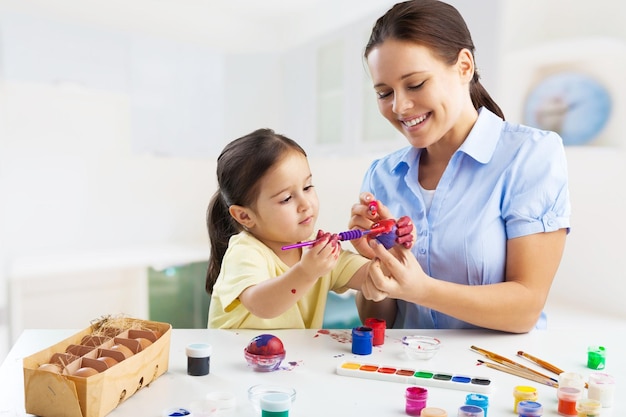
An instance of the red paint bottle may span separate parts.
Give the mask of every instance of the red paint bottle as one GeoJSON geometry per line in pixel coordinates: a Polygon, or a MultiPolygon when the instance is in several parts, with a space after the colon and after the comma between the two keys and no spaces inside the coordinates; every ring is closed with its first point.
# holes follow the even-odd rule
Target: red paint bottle
{"type": "Polygon", "coordinates": [[[373,346],[378,346],[384,344],[385,333],[386,327],[386,321],[383,319],[371,318],[367,318],[364,323],[364,325],[371,328],[373,332],[373,341],[372,339],[373,346]]]}

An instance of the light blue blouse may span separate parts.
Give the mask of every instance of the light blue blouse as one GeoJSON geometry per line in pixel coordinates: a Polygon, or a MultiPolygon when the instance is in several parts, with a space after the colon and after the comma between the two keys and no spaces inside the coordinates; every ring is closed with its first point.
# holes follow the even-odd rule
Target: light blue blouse
{"type": "MultiPolygon", "coordinates": [[[[483,285],[505,281],[506,240],[535,233],[548,232],[570,227],[570,207],[567,165],[562,140],[558,134],[506,122],[485,108],[481,108],[476,123],[465,141],[453,155],[436,188],[431,207],[427,212],[418,181],[418,164],[422,149],[406,147],[373,162],[364,176],[362,191],[368,191],[389,208],[396,218],[405,215],[410,216],[416,226],[417,238],[412,251],[427,275],[438,279],[466,285],[483,285]]],[[[471,328],[475,326],[428,308],[398,300],[398,311],[394,328],[471,328]]],[[[544,315],[536,327],[545,327],[544,315]]]]}

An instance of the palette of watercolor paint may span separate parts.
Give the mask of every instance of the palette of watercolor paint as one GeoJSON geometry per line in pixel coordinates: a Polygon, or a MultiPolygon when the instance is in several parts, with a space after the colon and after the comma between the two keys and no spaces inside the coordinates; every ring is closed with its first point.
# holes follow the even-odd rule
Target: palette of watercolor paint
{"type": "Polygon", "coordinates": [[[492,389],[492,385],[491,380],[485,377],[473,376],[467,375],[407,368],[396,368],[396,367],[346,361],[337,365],[336,371],[339,375],[369,379],[374,379],[402,383],[412,385],[429,386],[460,390],[479,393],[490,393],[492,389]]]}

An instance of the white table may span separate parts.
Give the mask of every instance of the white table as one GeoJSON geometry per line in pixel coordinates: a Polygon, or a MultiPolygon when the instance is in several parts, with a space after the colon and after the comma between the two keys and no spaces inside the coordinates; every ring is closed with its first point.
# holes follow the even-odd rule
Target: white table
{"type": "MultiPolygon", "coordinates": [[[[343,361],[354,361],[405,368],[410,367],[433,371],[486,377],[492,381],[493,390],[489,395],[488,417],[513,416],[513,388],[517,385],[530,385],[538,388],[539,400],[544,406],[544,416],[557,416],[556,389],[475,364],[478,359],[486,359],[469,348],[474,345],[510,358],[548,374],[515,354],[521,349],[568,371],[578,372],[586,376],[592,371],[586,367],[587,345],[604,345],[607,349],[606,371],[617,378],[614,407],[604,410],[603,416],[626,416],[626,343],[624,339],[626,325],[622,326],[534,331],[528,334],[516,335],[478,330],[387,330],[384,346],[374,347],[371,355],[361,356],[351,354],[350,330],[328,330],[328,334],[315,330],[277,330],[273,331],[241,330],[174,329],[172,333],[169,370],[149,386],[141,389],[110,413],[111,417],[160,416],[163,410],[173,407],[186,407],[214,391],[228,391],[236,396],[237,405],[231,416],[256,416],[247,398],[247,389],[257,383],[274,383],[296,388],[297,397],[289,415],[294,416],[404,416],[406,384],[336,375],[336,366],[343,361]],[[253,372],[243,358],[243,349],[253,337],[262,333],[272,333],[282,340],[287,353],[281,370],[268,373],[253,372]],[[400,340],[403,335],[420,334],[438,337],[442,342],[442,350],[429,361],[410,361],[404,354],[400,340]],[[196,341],[213,345],[209,375],[196,377],[187,376],[185,346],[196,341]]],[[[73,334],[76,330],[31,330],[23,332],[9,353],[0,370],[0,416],[24,416],[22,358],[36,352],[73,334]]],[[[456,415],[468,392],[427,386],[429,406],[444,408],[451,417],[456,415]]]]}

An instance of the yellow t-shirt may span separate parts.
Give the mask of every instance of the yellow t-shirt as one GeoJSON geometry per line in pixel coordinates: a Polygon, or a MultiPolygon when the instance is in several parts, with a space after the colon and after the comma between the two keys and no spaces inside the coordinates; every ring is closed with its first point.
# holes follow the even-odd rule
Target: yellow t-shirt
{"type": "Polygon", "coordinates": [[[246,231],[230,237],[228,248],[223,259],[220,273],[217,279],[212,293],[208,318],[208,328],[241,328],[264,329],[297,328],[322,328],[325,306],[329,290],[339,293],[347,291],[346,284],[361,266],[368,262],[368,259],[348,250],[342,250],[336,267],[329,273],[318,279],[312,288],[305,294],[287,311],[274,319],[262,319],[251,314],[240,302],[238,298],[243,290],[264,281],[281,275],[289,269],[272,250],[246,231]]]}

